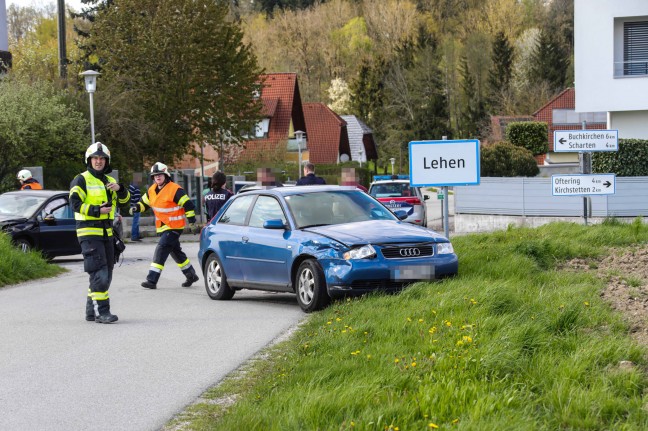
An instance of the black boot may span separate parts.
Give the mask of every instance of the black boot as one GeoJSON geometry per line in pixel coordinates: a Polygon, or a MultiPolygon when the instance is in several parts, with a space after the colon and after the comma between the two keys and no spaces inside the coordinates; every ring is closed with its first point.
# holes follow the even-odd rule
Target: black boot
{"type": "Polygon", "coordinates": [[[199,278],[195,272],[192,273],[187,276],[185,281],[181,284],[183,288],[184,287],[189,287],[195,282],[199,280],[199,278]]]}
{"type": "Polygon", "coordinates": [[[156,289],[156,284],[151,282],[147,280],[143,282],[142,281],[141,286],[150,289],[156,289]]]}
{"type": "Polygon", "coordinates": [[[98,316],[94,319],[96,323],[104,323],[106,324],[113,323],[118,321],[118,317],[117,315],[109,314],[103,314],[105,315],[100,315],[98,316]]]}
{"type": "Polygon", "coordinates": [[[95,315],[94,306],[91,298],[88,295],[86,303],[86,318],[85,316],[86,321],[94,321],[95,319],[95,315]]]}

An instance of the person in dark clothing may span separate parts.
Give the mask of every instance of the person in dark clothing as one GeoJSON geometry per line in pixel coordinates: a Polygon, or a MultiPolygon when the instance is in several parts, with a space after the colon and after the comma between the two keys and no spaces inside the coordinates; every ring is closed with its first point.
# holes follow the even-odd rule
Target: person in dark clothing
{"type": "MultiPolygon", "coordinates": [[[[131,206],[135,206],[139,202],[141,198],[141,193],[139,185],[139,178],[134,177],[132,182],[128,188],[130,195],[131,202],[131,206]]],[[[132,217],[131,236],[131,241],[137,242],[141,242],[141,237],[139,228],[140,214],[139,212],[135,212],[132,217]]]]}
{"type": "Polygon", "coordinates": [[[224,187],[226,180],[226,176],[222,171],[218,171],[213,174],[211,181],[213,186],[210,192],[205,195],[205,204],[207,208],[208,220],[211,220],[232,195],[234,194],[224,187]]]}
{"type": "Polygon", "coordinates": [[[180,186],[171,180],[171,176],[166,165],[158,161],[151,167],[151,173],[154,183],[142,197],[140,201],[129,210],[131,214],[144,211],[149,208],[153,210],[155,217],[156,231],[160,236],[148,274],[141,286],[150,289],[156,289],[158,281],[167,259],[170,254],[187,279],[182,283],[182,287],[189,287],[200,279],[181,247],[179,238],[185,227],[185,216],[190,225],[190,231],[195,234],[197,230],[195,224],[196,220],[194,203],[180,186]]]}
{"type": "Polygon", "coordinates": [[[21,185],[20,190],[30,189],[35,190],[40,190],[44,188],[41,185],[37,180],[32,177],[32,172],[26,169],[22,169],[24,170],[19,171],[17,175],[17,179],[19,180],[21,185]]]}
{"type": "Polygon", "coordinates": [[[127,209],[130,199],[128,190],[108,175],[112,170],[110,163],[110,150],[99,141],[87,148],[85,155],[87,170],[74,178],[70,185],[69,202],[75,213],[77,237],[80,244],[84,260],[84,271],[89,274],[89,286],[86,304],[86,320],[101,323],[115,323],[119,318],[111,313],[108,291],[111,283],[114,263],[113,222],[118,206],[127,209]]]}
{"type": "Polygon", "coordinates": [[[296,185],[322,185],[326,184],[324,179],[315,175],[314,170],[315,172],[315,166],[311,163],[306,163],[304,167],[304,176],[299,179],[296,183],[296,185]]]}

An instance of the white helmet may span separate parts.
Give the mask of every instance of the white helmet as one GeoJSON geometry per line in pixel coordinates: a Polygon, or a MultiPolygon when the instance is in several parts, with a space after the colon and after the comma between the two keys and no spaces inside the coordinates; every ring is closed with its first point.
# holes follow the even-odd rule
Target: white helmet
{"type": "Polygon", "coordinates": [[[31,178],[32,178],[32,174],[29,170],[25,169],[21,170],[20,170],[17,175],[17,179],[21,181],[25,181],[31,178]]]}
{"type": "Polygon", "coordinates": [[[159,174],[164,174],[169,178],[171,178],[167,165],[164,164],[160,162],[156,162],[151,168],[151,172],[150,173],[151,177],[152,177],[159,174]]]}
{"type": "Polygon", "coordinates": [[[110,151],[105,145],[100,142],[96,142],[89,146],[86,151],[85,156],[85,160],[88,165],[89,163],[89,159],[92,157],[102,157],[107,159],[108,166],[110,163],[110,151]]]}

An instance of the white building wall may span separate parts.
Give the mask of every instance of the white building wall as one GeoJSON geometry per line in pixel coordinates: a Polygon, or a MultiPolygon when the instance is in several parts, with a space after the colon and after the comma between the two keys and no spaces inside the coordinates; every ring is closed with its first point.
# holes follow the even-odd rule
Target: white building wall
{"type": "Polygon", "coordinates": [[[615,76],[615,62],[622,62],[622,32],[624,20],[648,20],[648,0],[574,0],[575,14],[574,31],[575,37],[575,68],[576,112],[648,110],[648,76],[615,76]]]}
{"type": "Polygon", "coordinates": [[[6,4],[5,0],[0,0],[0,50],[4,51],[8,51],[8,32],[7,23],[6,8],[6,4]]]}
{"type": "Polygon", "coordinates": [[[610,112],[608,128],[610,129],[619,131],[619,138],[624,139],[632,138],[637,139],[644,139],[648,140],[648,110],[643,111],[634,111],[610,112]]]}

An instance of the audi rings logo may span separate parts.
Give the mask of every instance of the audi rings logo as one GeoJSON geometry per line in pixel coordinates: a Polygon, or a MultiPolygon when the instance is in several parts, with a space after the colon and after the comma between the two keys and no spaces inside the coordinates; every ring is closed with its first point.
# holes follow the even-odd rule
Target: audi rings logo
{"type": "Polygon", "coordinates": [[[405,257],[413,257],[420,256],[421,252],[420,249],[416,248],[403,248],[399,250],[399,252],[400,256],[405,257]]]}

